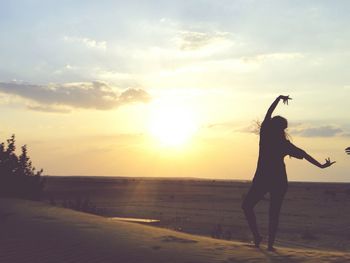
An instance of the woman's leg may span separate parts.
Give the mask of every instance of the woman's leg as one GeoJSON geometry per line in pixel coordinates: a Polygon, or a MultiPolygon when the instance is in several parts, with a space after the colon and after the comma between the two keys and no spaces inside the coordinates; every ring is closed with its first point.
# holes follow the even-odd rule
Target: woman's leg
{"type": "Polygon", "coordinates": [[[280,187],[278,190],[270,192],[270,198],[269,219],[269,232],[268,249],[270,250],[274,250],[273,247],[275,240],[276,235],[279,221],[279,217],[282,204],[286,191],[286,187],[280,187]]]}
{"type": "Polygon", "coordinates": [[[259,247],[262,238],[258,230],[255,213],[254,212],[254,207],[263,197],[266,192],[263,188],[253,184],[250,189],[245,198],[242,204],[242,208],[244,212],[247,221],[254,238],[254,242],[256,247],[259,247]]]}

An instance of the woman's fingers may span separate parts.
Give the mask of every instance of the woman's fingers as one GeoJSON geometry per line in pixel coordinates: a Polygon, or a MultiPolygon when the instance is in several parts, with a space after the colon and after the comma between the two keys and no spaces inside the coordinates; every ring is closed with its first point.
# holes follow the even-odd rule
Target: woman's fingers
{"type": "Polygon", "coordinates": [[[325,164],[326,167],[328,167],[334,164],[335,163],[337,162],[335,161],[331,161],[329,157],[325,159],[326,163],[325,164]]]}
{"type": "Polygon", "coordinates": [[[291,100],[293,99],[288,96],[290,95],[286,96],[282,96],[283,103],[288,105],[289,100],[291,100]]]}

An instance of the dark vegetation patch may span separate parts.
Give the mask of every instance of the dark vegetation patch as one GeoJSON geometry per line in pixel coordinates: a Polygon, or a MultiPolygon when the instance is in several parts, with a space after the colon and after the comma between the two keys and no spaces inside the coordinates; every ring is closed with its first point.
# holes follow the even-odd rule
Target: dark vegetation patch
{"type": "Polygon", "coordinates": [[[45,181],[42,175],[43,170],[36,171],[35,167],[32,164],[27,152],[27,146],[23,145],[21,148],[21,154],[16,154],[15,135],[13,135],[5,142],[0,143],[0,197],[8,197],[21,198],[33,200],[40,200],[45,185],[45,181]]]}

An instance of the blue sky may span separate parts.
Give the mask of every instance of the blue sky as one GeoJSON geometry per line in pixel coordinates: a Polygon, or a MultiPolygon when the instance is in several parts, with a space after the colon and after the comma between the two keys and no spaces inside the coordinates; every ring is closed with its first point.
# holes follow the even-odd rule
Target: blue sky
{"type": "MultiPolygon", "coordinates": [[[[229,38],[239,46],[222,56],[229,57],[248,57],[269,53],[299,53],[311,56],[315,60],[328,59],[327,69],[334,69],[335,64],[345,66],[349,36],[347,11],[350,4],[346,1],[331,2],[325,1],[173,1],[103,1],[3,1],[1,11],[1,54],[3,62],[1,78],[8,81],[14,78],[27,77],[26,81],[59,81],[71,80],[72,76],[67,73],[60,76],[52,76],[53,72],[66,66],[68,62],[79,65],[90,63],[90,67],[112,68],[122,72],[139,69],[140,65],[131,62],[139,62],[142,58],[130,61],[130,55],[120,54],[125,49],[135,50],[158,46],[162,47],[171,45],[172,38],[179,31],[198,32],[212,34],[216,32],[227,32],[229,38]],[[95,49],[106,49],[104,53],[91,53],[91,50],[82,50],[79,41],[86,39],[86,45],[96,42],[95,49]],[[33,66],[38,72],[33,73],[33,66]]],[[[346,77],[344,70],[338,69],[326,79],[321,74],[315,81],[324,83],[339,77],[346,77]]],[[[77,74],[80,79],[89,79],[89,76],[77,74]]],[[[311,76],[304,71],[301,80],[311,76]]]]}
{"type": "MultiPolygon", "coordinates": [[[[348,29],[350,24],[348,13],[350,5],[347,1],[202,1],[0,1],[0,18],[0,104],[3,114],[1,121],[5,124],[1,136],[15,133],[21,136],[20,140],[32,143],[34,157],[51,173],[67,174],[86,173],[94,169],[84,169],[77,165],[67,165],[65,170],[52,162],[59,155],[63,163],[68,162],[67,152],[60,150],[53,153],[52,160],[39,153],[53,144],[57,138],[68,142],[76,137],[93,136],[104,138],[114,136],[125,138],[125,134],[133,135],[139,143],[139,134],[146,136],[148,132],[145,113],[152,110],[152,100],[171,100],[171,104],[178,103],[195,114],[198,127],[197,140],[209,137],[219,141],[216,151],[207,149],[209,155],[214,155],[226,145],[226,140],[233,142],[243,134],[251,122],[262,117],[270,102],[279,94],[290,94],[294,99],[290,106],[278,108],[278,113],[286,116],[290,121],[290,131],[294,139],[321,158],[330,156],[336,158],[341,163],[332,170],[336,176],[334,180],[346,180],[347,160],[343,149],[350,144],[350,126],[348,110],[350,79],[348,72],[350,33],[348,29]],[[35,136],[39,126],[42,143],[37,143],[35,136]],[[33,120],[33,125],[24,125],[29,119],[33,120]]],[[[230,171],[230,157],[239,154],[233,149],[226,149],[228,154],[227,161],[215,163],[216,167],[204,176],[209,178],[214,170],[230,171]]],[[[151,168],[144,166],[136,171],[127,166],[121,171],[113,167],[103,173],[135,175],[151,168]]],[[[250,136],[246,154],[256,156],[256,141],[250,136]]],[[[124,150],[109,156],[121,154],[132,158],[136,155],[146,163],[141,150],[137,153],[124,150]]],[[[80,142],[76,144],[77,158],[81,161],[86,143],[80,142]]],[[[201,172],[189,168],[182,171],[183,176],[200,176],[201,172]]],[[[159,175],[171,176],[165,160],[159,175]]],[[[249,178],[251,169],[243,169],[237,178],[249,178]]],[[[255,166],[254,157],[244,161],[249,168],[255,166]]],[[[110,141],[101,138],[101,144],[108,146],[110,141]]],[[[190,159],[204,160],[194,153],[190,159]]],[[[311,179],[316,180],[318,171],[313,171],[311,179]]],[[[292,171],[298,170],[297,165],[291,164],[292,171]]],[[[224,178],[232,176],[227,172],[224,178]]]]}

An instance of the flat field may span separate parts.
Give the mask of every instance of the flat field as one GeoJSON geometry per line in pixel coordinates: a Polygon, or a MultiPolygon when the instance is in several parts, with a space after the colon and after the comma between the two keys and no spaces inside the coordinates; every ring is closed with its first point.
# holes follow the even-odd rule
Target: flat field
{"type": "MultiPolygon", "coordinates": [[[[47,184],[44,201],[59,206],[76,206],[81,207],[85,204],[98,214],[108,217],[124,217],[154,219],[160,220],[156,225],[161,227],[188,233],[229,240],[250,241],[251,236],[240,207],[243,198],[249,187],[250,182],[235,181],[184,179],[159,179],[104,177],[51,177],[47,178],[47,184]]],[[[350,184],[334,183],[307,183],[291,182],[282,208],[276,245],[288,247],[326,249],[350,252],[350,184]]],[[[255,208],[261,233],[266,237],[268,217],[269,195],[264,198],[255,208]]]]}

